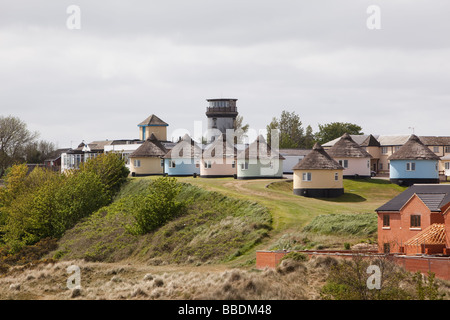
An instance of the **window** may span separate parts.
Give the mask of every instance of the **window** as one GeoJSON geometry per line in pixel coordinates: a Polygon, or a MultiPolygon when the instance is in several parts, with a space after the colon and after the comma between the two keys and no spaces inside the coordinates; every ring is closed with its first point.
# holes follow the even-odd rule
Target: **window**
{"type": "Polygon", "coordinates": [[[367,163],[367,168],[370,168],[370,160],[368,160],[367,163]]]}
{"type": "Polygon", "coordinates": [[[388,243],[384,243],[383,246],[383,250],[385,254],[386,252],[386,254],[390,253],[390,244],[388,243]]]}
{"type": "Polygon", "coordinates": [[[382,170],[383,170],[383,163],[380,163],[379,165],[379,169],[382,170]]]}
{"type": "Polygon", "coordinates": [[[304,172],[302,175],[302,180],[305,181],[311,181],[312,179],[312,177],[311,172],[304,172]]]}
{"type": "Polygon", "coordinates": [[[211,161],[205,161],[204,164],[205,169],[211,168],[211,161]]]}
{"type": "Polygon", "coordinates": [[[450,162],[445,162],[444,165],[446,170],[449,170],[450,168],[450,162]]]}
{"type": "Polygon", "coordinates": [[[421,216],[419,215],[411,215],[410,218],[410,228],[420,228],[421,226],[421,216]]]}
{"type": "Polygon", "coordinates": [[[445,153],[450,153],[450,146],[445,146],[445,153]]]}
{"type": "Polygon", "coordinates": [[[197,168],[201,167],[200,166],[199,161],[196,161],[195,166],[197,168]]]}
{"type": "Polygon", "coordinates": [[[435,153],[439,153],[439,146],[433,146],[433,152],[435,153]]]}
{"type": "Polygon", "coordinates": [[[232,163],[232,168],[235,168],[236,167],[236,163],[234,159],[232,163]]]}
{"type": "Polygon", "coordinates": [[[407,162],[406,165],[406,170],[409,171],[415,171],[415,162],[407,162]]]}
{"type": "Polygon", "coordinates": [[[140,160],[134,160],[134,167],[140,167],[141,165],[140,160]]]}
{"type": "Polygon", "coordinates": [[[348,160],[339,160],[339,163],[342,167],[347,168],[348,168],[348,160]]]}
{"type": "Polygon", "coordinates": [[[390,227],[390,215],[388,214],[384,214],[383,217],[383,227],[390,227]]]}
{"type": "Polygon", "coordinates": [[[388,148],[386,147],[382,147],[381,150],[382,154],[387,154],[388,152],[388,148]]]}
{"type": "Polygon", "coordinates": [[[175,161],[171,160],[169,160],[169,168],[175,168],[176,166],[175,161]]]}
{"type": "Polygon", "coordinates": [[[247,170],[248,168],[248,162],[243,162],[245,163],[241,163],[241,170],[247,170]]]}
{"type": "Polygon", "coordinates": [[[164,159],[161,159],[160,164],[161,167],[164,167],[164,159]]]}
{"type": "Polygon", "coordinates": [[[339,175],[336,171],[335,176],[335,181],[338,181],[339,179],[339,175]]]}

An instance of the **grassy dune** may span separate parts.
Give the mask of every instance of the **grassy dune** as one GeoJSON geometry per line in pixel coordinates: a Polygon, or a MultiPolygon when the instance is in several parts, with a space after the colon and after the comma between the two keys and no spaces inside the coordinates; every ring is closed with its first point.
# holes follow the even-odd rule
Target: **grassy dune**
{"type": "Polygon", "coordinates": [[[267,209],[256,202],[233,198],[220,193],[204,190],[190,184],[182,184],[182,190],[178,197],[182,201],[190,201],[190,205],[181,217],[174,219],[155,231],[142,236],[134,235],[127,230],[127,226],[133,223],[132,213],[126,205],[127,197],[131,195],[145,191],[151,179],[135,180],[129,182],[122,190],[115,202],[111,205],[101,209],[65,234],[59,242],[59,248],[51,254],[59,258],[70,259],[84,259],[91,261],[111,262],[131,258],[156,265],[164,263],[216,263],[230,261],[248,251],[261,242],[267,236],[271,228],[271,216],[267,209]]]}

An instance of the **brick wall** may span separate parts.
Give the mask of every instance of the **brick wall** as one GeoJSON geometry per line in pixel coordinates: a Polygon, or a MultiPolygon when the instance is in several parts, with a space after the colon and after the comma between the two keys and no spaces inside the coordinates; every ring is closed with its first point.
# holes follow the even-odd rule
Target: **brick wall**
{"type": "MultiPolygon", "coordinates": [[[[394,262],[403,267],[408,271],[412,272],[416,272],[418,271],[426,275],[428,271],[435,273],[436,277],[445,280],[450,280],[450,257],[431,257],[421,256],[413,257],[415,256],[394,255],[393,258],[394,262]]],[[[269,268],[276,268],[280,261],[289,251],[256,251],[256,268],[260,269],[269,268]]],[[[296,251],[307,254],[309,257],[313,255],[324,255],[333,256],[339,258],[351,258],[355,252],[343,250],[322,250],[320,251],[296,251]]],[[[376,252],[370,251],[366,251],[367,257],[373,257],[376,252]]]]}

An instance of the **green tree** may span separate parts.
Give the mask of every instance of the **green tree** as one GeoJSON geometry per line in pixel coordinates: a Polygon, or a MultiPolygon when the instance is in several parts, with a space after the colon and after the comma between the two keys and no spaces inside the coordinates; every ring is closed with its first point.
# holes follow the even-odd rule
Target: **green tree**
{"type": "Polygon", "coordinates": [[[28,162],[26,163],[39,164],[44,163],[44,160],[48,159],[52,154],[55,150],[55,146],[54,143],[42,140],[40,141],[35,141],[31,142],[24,146],[23,155],[24,161],[28,162]]]}
{"type": "Polygon", "coordinates": [[[277,138],[279,142],[278,148],[304,148],[304,130],[302,126],[299,115],[294,112],[282,111],[280,118],[278,119],[274,117],[269,125],[267,125],[267,140],[269,144],[273,144],[272,137],[277,138]]]}
{"type": "Polygon", "coordinates": [[[340,122],[334,122],[323,125],[319,124],[319,131],[315,134],[315,138],[318,143],[323,144],[330,141],[340,137],[346,133],[354,135],[362,135],[363,133],[361,132],[362,128],[356,124],[340,122]]]}
{"type": "Polygon", "coordinates": [[[23,161],[24,151],[24,146],[36,139],[38,135],[36,132],[32,132],[27,129],[27,124],[17,117],[9,116],[5,117],[0,115],[0,177],[4,174],[6,169],[15,163],[23,161]]]}
{"type": "Polygon", "coordinates": [[[315,135],[314,135],[312,127],[309,125],[308,125],[305,131],[305,133],[302,145],[303,148],[311,149],[314,146],[315,142],[315,135]]]}
{"type": "Polygon", "coordinates": [[[243,116],[239,115],[238,115],[235,120],[234,122],[235,138],[235,143],[242,143],[244,135],[248,132],[249,126],[249,124],[247,124],[243,125],[243,116]]]}
{"type": "Polygon", "coordinates": [[[134,203],[133,212],[135,223],[128,230],[135,234],[145,234],[154,230],[179,215],[186,206],[186,202],[181,202],[176,199],[181,190],[181,185],[178,184],[175,178],[171,177],[161,177],[150,183],[147,194],[141,194],[133,197],[132,203],[134,203]]]}
{"type": "Polygon", "coordinates": [[[87,161],[80,166],[80,172],[91,172],[97,174],[105,185],[107,189],[111,192],[111,196],[115,195],[119,191],[122,184],[126,181],[129,174],[129,169],[125,166],[125,162],[122,158],[120,154],[111,152],[106,154],[101,154],[94,158],[92,158],[87,161]]]}

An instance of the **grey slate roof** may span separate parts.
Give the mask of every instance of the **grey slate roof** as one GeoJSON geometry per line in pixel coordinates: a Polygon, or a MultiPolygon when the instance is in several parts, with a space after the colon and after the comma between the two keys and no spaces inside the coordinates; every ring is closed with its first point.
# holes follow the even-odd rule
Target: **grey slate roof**
{"type": "Polygon", "coordinates": [[[386,203],[375,210],[377,212],[381,211],[398,212],[414,194],[417,194],[422,201],[426,204],[431,211],[438,211],[439,213],[441,207],[450,202],[450,185],[442,184],[415,184],[404,191],[386,203]]]}
{"type": "Polygon", "coordinates": [[[279,149],[279,153],[284,156],[305,156],[310,153],[312,149],[279,149]]]}
{"type": "Polygon", "coordinates": [[[343,170],[344,168],[337,162],[333,159],[331,157],[323,148],[319,143],[316,143],[311,151],[300,161],[291,169],[296,170],[343,170]]]}
{"type": "Polygon", "coordinates": [[[440,158],[426,146],[423,143],[416,135],[411,135],[407,142],[402,146],[392,155],[387,160],[439,160],[440,158]]]}

